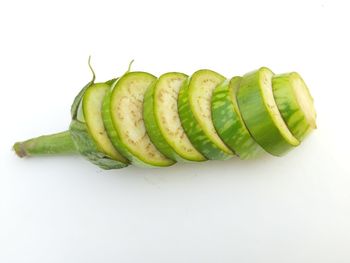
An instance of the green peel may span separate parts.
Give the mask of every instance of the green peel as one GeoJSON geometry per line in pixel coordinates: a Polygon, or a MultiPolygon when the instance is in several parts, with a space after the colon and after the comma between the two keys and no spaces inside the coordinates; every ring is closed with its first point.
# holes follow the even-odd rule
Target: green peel
{"type": "Polygon", "coordinates": [[[208,70],[200,70],[195,72],[189,80],[185,82],[180,91],[178,99],[178,105],[181,122],[184,129],[191,142],[198,151],[208,159],[217,160],[223,160],[231,158],[233,155],[232,151],[226,146],[217,133],[214,127],[211,116],[211,101],[212,93],[216,86],[225,80],[225,78],[216,72],[208,70]]]}
{"type": "Polygon", "coordinates": [[[281,156],[298,145],[316,126],[316,113],[309,90],[300,75],[294,72],[276,75],[266,67],[246,74],[242,77],[234,77],[229,81],[221,75],[211,70],[199,70],[190,77],[182,73],[172,72],[164,74],[158,78],[146,72],[130,72],[133,60],[130,63],[128,69],[120,78],[115,78],[103,83],[95,83],[95,73],[91,65],[89,56],[88,65],[92,74],[92,80],[83,87],[73,101],[71,108],[71,122],[68,131],[41,136],[13,144],[14,152],[20,157],[60,154],[80,154],[91,162],[104,169],[120,169],[130,164],[149,167],[164,167],[172,165],[178,161],[226,160],[236,154],[242,159],[254,158],[265,152],[277,156],[281,156]]]}
{"type": "Polygon", "coordinates": [[[156,79],[153,75],[143,72],[128,72],[116,81],[110,92],[105,98],[103,109],[103,114],[107,131],[110,138],[115,147],[133,164],[140,166],[170,166],[175,162],[168,158],[159,151],[154,145],[147,134],[143,119],[142,111],[143,105],[143,100],[147,89],[156,79]]]}
{"type": "Polygon", "coordinates": [[[128,160],[121,155],[114,147],[108,136],[103,122],[102,113],[102,107],[103,99],[110,87],[107,83],[97,83],[92,85],[86,90],[81,104],[85,122],[90,135],[96,144],[99,150],[109,156],[113,159],[121,162],[127,164],[128,160]]]}
{"type": "Polygon", "coordinates": [[[170,159],[177,161],[203,161],[207,159],[195,149],[188,138],[181,124],[181,121],[178,112],[177,100],[180,88],[187,79],[189,77],[182,73],[173,72],[164,74],[152,85],[147,90],[144,101],[143,115],[147,131],[152,141],[161,152],[170,159]]]}
{"type": "Polygon", "coordinates": [[[250,134],[243,121],[237,102],[236,93],[239,87],[241,81],[241,77],[234,77],[229,81],[225,81],[217,86],[213,92],[212,105],[212,117],[215,128],[219,135],[226,145],[242,159],[248,159],[255,158],[261,154],[264,150],[255,141],[250,134]]]}
{"type": "Polygon", "coordinates": [[[297,72],[273,75],[272,82],[273,92],[276,104],[283,118],[293,135],[301,142],[313,129],[316,129],[316,112],[313,103],[313,99],[305,83],[299,74],[297,72]]]}
{"type": "Polygon", "coordinates": [[[244,75],[241,81],[239,89],[237,93],[237,98],[240,111],[247,128],[254,139],[262,148],[271,154],[276,156],[280,156],[286,153],[290,150],[299,145],[299,141],[292,134],[285,123],[278,109],[273,96],[272,87],[272,83],[273,72],[267,68],[263,67],[256,71],[251,72],[244,75]]]}

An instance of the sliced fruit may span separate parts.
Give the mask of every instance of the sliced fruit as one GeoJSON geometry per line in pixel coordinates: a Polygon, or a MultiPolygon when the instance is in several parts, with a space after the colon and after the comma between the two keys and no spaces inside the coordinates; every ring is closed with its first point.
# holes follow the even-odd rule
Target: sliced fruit
{"type": "Polygon", "coordinates": [[[299,74],[295,72],[288,73],[272,76],[272,82],[273,94],[278,108],[291,133],[299,140],[302,141],[312,130],[316,128],[316,112],[313,103],[313,99],[305,83],[299,74]]]}
{"type": "Polygon", "coordinates": [[[102,117],[102,105],[104,97],[106,93],[109,89],[110,85],[103,83],[97,83],[90,86],[85,92],[82,102],[82,109],[87,127],[89,133],[96,144],[99,150],[103,152],[109,156],[113,159],[124,163],[128,163],[128,160],[119,153],[115,148],[109,138],[105,129],[102,117]]]}
{"type": "Polygon", "coordinates": [[[97,165],[103,169],[117,169],[122,168],[128,166],[127,163],[112,159],[111,157],[107,155],[99,149],[89,133],[87,127],[82,109],[82,100],[84,95],[86,91],[94,82],[94,77],[93,80],[86,85],[80,92],[76,97],[72,105],[71,110],[72,119],[69,130],[76,149],[78,150],[80,154],[91,162],[97,165]]]}
{"type": "Polygon", "coordinates": [[[212,99],[212,117],[215,128],[221,138],[225,143],[233,151],[242,159],[247,159],[259,156],[264,151],[253,139],[245,125],[238,107],[236,93],[239,87],[241,81],[241,77],[235,77],[228,81],[224,81],[215,88],[212,99]]]}
{"type": "Polygon", "coordinates": [[[203,161],[207,159],[195,149],[188,138],[182,126],[178,112],[177,100],[179,91],[184,82],[187,80],[188,76],[182,73],[173,72],[164,74],[152,85],[148,89],[145,94],[143,115],[146,128],[151,141],[155,144],[159,151],[172,160],[181,161],[203,161]]]}
{"type": "Polygon", "coordinates": [[[178,99],[178,105],[181,122],[184,129],[191,142],[197,150],[207,158],[210,159],[222,160],[231,158],[233,154],[231,150],[226,146],[217,133],[214,127],[211,116],[211,99],[214,88],[226,79],[223,76],[211,70],[199,70],[192,75],[190,79],[187,80],[181,88],[178,99]]]}
{"type": "Polygon", "coordinates": [[[258,70],[248,73],[242,78],[237,94],[237,99],[240,111],[247,128],[257,143],[269,153],[276,156],[281,156],[300,143],[289,130],[280,113],[275,102],[272,90],[272,82],[273,72],[267,68],[263,67],[258,70]]]}
{"type": "Polygon", "coordinates": [[[147,133],[143,119],[143,101],[146,90],[157,78],[147,72],[128,72],[115,82],[112,91],[105,96],[103,108],[103,114],[105,126],[113,144],[117,149],[121,153],[130,160],[133,164],[141,166],[170,166],[175,162],[163,155],[155,146],[151,141],[147,133]]]}

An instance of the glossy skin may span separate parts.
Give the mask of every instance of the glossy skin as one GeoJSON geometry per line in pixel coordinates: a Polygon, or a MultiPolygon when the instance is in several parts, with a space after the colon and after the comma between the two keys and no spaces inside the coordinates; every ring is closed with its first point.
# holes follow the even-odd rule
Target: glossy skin
{"type": "Polygon", "coordinates": [[[276,156],[281,156],[299,144],[299,142],[291,133],[283,120],[281,115],[277,108],[273,97],[271,81],[273,75],[272,71],[267,68],[260,68],[259,70],[248,73],[242,77],[239,89],[237,93],[237,100],[244,121],[250,133],[258,144],[269,153],[276,156]]]}
{"type": "Polygon", "coordinates": [[[275,101],[280,112],[289,129],[296,138],[301,141],[314,129],[316,128],[316,112],[313,105],[313,100],[305,83],[297,72],[274,75],[272,79],[272,84],[275,101]]]}
{"type": "Polygon", "coordinates": [[[226,81],[218,85],[213,92],[212,105],[212,117],[215,128],[219,135],[226,145],[242,159],[249,159],[257,157],[263,153],[263,149],[253,139],[245,125],[238,107],[236,95],[242,77],[233,77],[230,81],[226,81]]]}

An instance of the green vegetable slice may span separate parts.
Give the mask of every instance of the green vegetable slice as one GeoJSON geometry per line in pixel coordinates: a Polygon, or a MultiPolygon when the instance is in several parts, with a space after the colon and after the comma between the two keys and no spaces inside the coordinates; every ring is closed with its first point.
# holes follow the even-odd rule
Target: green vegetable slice
{"type": "Polygon", "coordinates": [[[102,117],[102,105],[104,97],[111,86],[106,83],[96,83],[88,87],[83,97],[82,104],[82,109],[87,127],[89,133],[96,144],[99,150],[109,156],[113,159],[121,162],[127,164],[128,160],[121,155],[115,148],[109,138],[105,129],[102,117]]]}
{"type": "Polygon", "coordinates": [[[186,134],[182,126],[178,112],[177,100],[179,91],[184,82],[187,80],[188,76],[182,73],[172,72],[164,74],[152,85],[147,89],[144,101],[144,110],[143,115],[147,132],[151,140],[164,155],[173,160],[180,161],[202,161],[206,160],[204,156],[197,151],[191,143],[186,134]]]}
{"type": "Polygon", "coordinates": [[[115,82],[110,92],[105,96],[103,108],[103,115],[105,126],[113,144],[116,148],[134,164],[140,166],[170,166],[175,162],[168,158],[159,151],[157,149],[151,141],[147,133],[143,119],[143,101],[146,90],[157,78],[147,72],[128,72],[115,82]]]}
{"type": "Polygon", "coordinates": [[[178,101],[179,113],[182,125],[190,140],[196,149],[202,153],[206,158],[211,159],[224,160],[232,157],[233,153],[223,142],[215,130],[211,116],[211,99],[214,88],[226,79],[223,76],[211,70],[199,70],[192,75],[190,79],[184,83],[180,90],[178,101]]]}
{"type": "Polygon", "coordinates": [[[276,156],[281,156],[299,144],[299,142],[289,130],[280,113],[275,102],[272,90],[272,82],[273,72],[265,67],[263,67],[258,70],[245,74],[241,81],[237,96],[238,103],[241,114],[246,125],[251,134],[257,143],[269,153],[276,156]]]}
{"type": "Polygon", "coordinates": [[[241,81],[241,77],[234,77],[229,81],[224,81],[215,88],[212,99],[212,117],[215,128],[221,138],[225,143],[233,151],[242,159],[250,159],[258,156],[264,151],[253,139],[245,125],[238,107],[236,93],[239,87],[241,81]]]}
{"type": "Polygon", "coordinates": [[[314,129],[316,128],[316,112],[313,103],[313,99],[304,81],[299,74],[294,72],[289,73],[274,75],[272,79],[272,85],[274,97],[278,108],[289,129],[296,138],[301,141],[314,129]]]}
{"type": "Polygon", "coordinates": [[[266,67],[246,74],[242,77],[234,77],[229,81],[216,72],[208,70],[199,70],[190,77],[182,73],[173,72],[162,75],[158,80],[153,75],[143,72],[130,72],[131,62],[127,71],[121,78],[110,80],[104,83],[95,83],[95,74],[91,66],[89,57],[89,65],[93,76],[91,81],[81,89],[71,106],[71,123],[67,131],[37,137],[14,143],[13,148],[19,157],[26,157],[42,155],[79,153],[93,163],[104,169],[115,169],[124,167],[131,163],[140,166],[169,166],[178,161],[203,161],[207,159],[225,160],[236,154],[242,159],[252,158],[265,151],[277,156],[281,156],[299,144],[316,126],[316,113],[313,103],[313,99],[305,83],[299,74],[294,72],[276,75],[266,67]]]}
{"type": "Polygon", "coordinates": [[[76,98],[72,106],[73,111],[72,112],[73,117],[69,128],[70,134],[76,148],[80,154],[91,162],[97,165],[103,169],[117,169],[122,168],[127,166],[129,164],[115,160],[114,160],[103,152],[99,150],[98,146],[96,144],[89,133],[85,121],[82,110],[82,99],[86,91],[93,82],[90,82],[90,84],[86,85],[76,98]]]}
{"type": "Polygon", "coordinates": [[[74,142],[75,147],[81,155],[87,159],[91,162],[97,165],[103,169],[117,169],[122,168],[127,166],[128,164],[118,160],[114,160],[99,149],[89,133],[85,120],[82,108],[82,101],[85,94],[88,89],[93,85],[94,85],[95,75],[90,63],[90,56],[89,58],[88,64],[91,70],[93,76],[91,81],[85,85],[75,98],[72,104],[71,108],[71,112],[72,120],[69,129],[72,141],[74,142]]]}

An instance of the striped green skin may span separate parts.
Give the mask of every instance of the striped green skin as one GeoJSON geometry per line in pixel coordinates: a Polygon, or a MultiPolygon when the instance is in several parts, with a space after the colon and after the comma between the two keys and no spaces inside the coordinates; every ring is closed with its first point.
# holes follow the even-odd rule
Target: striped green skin
{"type": "Polygon", "coordinates": [[[296,138],[301,141],[314,129],[316,128],[316,112],[313,105],[313,99],[305,83],[299,74],[295,72],[274,75],[272,79],[273,94],[278,108],[289,129],[296,138]]]}
{"type": "Polygon", "coordinates": [[[125,74],[114,83],[110,91],[106,95],[104,99],[103,112],[104,123],[108,134],[113,144],[119,152],[121,152],[132,164],[143,167],[162,166],[169,166],[175,163],[157,150],[147,134],[143,119],[143,101],[146,90],[157,78],[147,72],[129,72],[125,74]]]}
{"type": "Polygon", "coordinates": [[[176,161],[202,161],[206,160],[204,156],[199,153],[193,146],[189,140],[182,127],[177,107],[177,101],[179,89],[187,79],[189,77],[183,73],[171,72],[161,75],[156,82],[148,88],[145,95],[143,109],[143,116],[147,132],[151,140],[158,149],[162,153],[169,158],[176,161]]]}
{"type": "Polygon", "coordinates": [[[106,93],[109,89],[110,85],[106,83],[96,83],[88,87],[83,97],[82,104],[82,109],[87,128],[90,135],[96,144],[99,150],[109,156],[113,159],[121,162],[127,164],[128,160],[123,157],[115,148],[109,138],[106,132],[103,121],[102,116],[102,105],[104,97],[106,93]]]}
{"type": "Polygon", "coordinates": [[[251,72],[244,75],[241,81],[239,89],[237,93],[237,99],[240,111],[246,126],[256,142],[264,149],[271,154],[277,156],[281,156],[299,144],[299,142],[291,133],[285,123],[278,109],[273,96],[271,81],[272,81],[273,72],[267,68],[263,67],[256,71],[251,72]]]}
{"type": "Polygon", "coordinates": [[[192,75],[191,78],[186,81],[180,90],[178,100],[178,106],[181,122],[184,129],[191,142],[198,151],[208,159],[215,160],[225,160],[231,158],[233,155],[232,151],[224,144],[215,130],[211,116],[211,99],[214,88],[219,84],[225,80],[225,78],[216,72],[209,70],[199,70],[192,75]]]}
{"type": "Polygon", "coordinates": [[[212,117],[215,128],[221,138],[230,148],[233,151],[242,159],[249,159],[254,158],[260,155],[264,152],[262,148],[255,141],[250,134],[245,125],[238,107],[236,96],[236,93],[240,85],[241,77],[234,77],[229,81],[225,81],[217,86],[213,92],[212,103],[212,117]]]}

